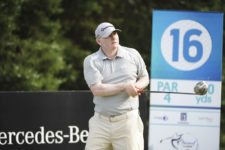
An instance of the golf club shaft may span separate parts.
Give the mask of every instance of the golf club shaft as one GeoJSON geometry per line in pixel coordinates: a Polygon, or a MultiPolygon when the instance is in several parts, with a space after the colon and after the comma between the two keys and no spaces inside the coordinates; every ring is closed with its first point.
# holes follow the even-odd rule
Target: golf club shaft
{"type": "Polygon", "coordinates": [[[155,93],[159,93],[172,94],[180,94],[193,95],[199,95],[195,93],[181,92],[176,92],[162,91],[147,91],[145,92],[155,93]]]}

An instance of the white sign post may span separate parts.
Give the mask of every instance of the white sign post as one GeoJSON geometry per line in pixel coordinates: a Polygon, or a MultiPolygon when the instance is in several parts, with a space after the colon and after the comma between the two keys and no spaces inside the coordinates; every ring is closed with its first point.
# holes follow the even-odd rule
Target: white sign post
{"type": "Polygon", "coordinates": [[[149,131],[149,150],[219,150],[221,94],[222,72],[222,45],[223,23],[223,13],[178,11],[163,11],[155,10],[153,13],[153,25],[152,48],[151,71],[151,91],[184,92],[193,93],[195,84],[200,81],[205,81],[208,85],[208,91],[205,96],[181,94],[159,93],[150,93],[150,108],[149,131]]]}

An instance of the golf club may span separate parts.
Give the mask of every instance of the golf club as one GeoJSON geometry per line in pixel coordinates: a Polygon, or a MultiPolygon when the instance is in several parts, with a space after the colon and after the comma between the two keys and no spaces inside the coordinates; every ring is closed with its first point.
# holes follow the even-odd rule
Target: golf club
{"type": "Polygon", "coordinates": [[[206,94],[208,90],[208,86],[206,82],[204,81],[199,81],[201,82],[197,82],[197,84],[195,86],[193,91],[194,91],[193,93],[189,92],[181,92],[167,91],[148,91],[151,93],[161,93],[176,94],[180,94],[195,95],[204,95],[206,94]]]}
{"type": "Polygon", "coordinates": [[[202,95],[200,94],[195,93],[183,92],[176,92],[162,91],[148,91],[151,93],[159,93],[172,94],[181,94],[194,95],[202,95]]]}

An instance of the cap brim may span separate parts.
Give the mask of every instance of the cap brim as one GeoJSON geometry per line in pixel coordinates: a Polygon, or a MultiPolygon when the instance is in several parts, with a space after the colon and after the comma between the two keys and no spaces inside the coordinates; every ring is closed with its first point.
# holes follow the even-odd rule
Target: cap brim
{"type": "Polygon", "coordinates": [[[112,32],[117,31],[121,32],[121,30],[119,29],[110,29],[112,30],[108,30],[103,36],[102,34],[102,38],[106,38],[111,35],[112,32]]]}

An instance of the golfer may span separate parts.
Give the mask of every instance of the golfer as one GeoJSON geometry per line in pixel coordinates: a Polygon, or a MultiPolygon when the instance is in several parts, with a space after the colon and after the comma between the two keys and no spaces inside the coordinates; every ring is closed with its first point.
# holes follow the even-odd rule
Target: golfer
{"type": "Polygon", "coordinates": [[[148,86],[149,82],[149,78],[144,61],[138,51],[132,48],[125,47],[120,45],[118,33],[120,30],[115,28],[111,23],[103,22],[97,26],[95,32],[96,42],[100,47],[98,51],[86,57],[83,64],[84,70],[84,76],[87,83],[94,96],[93,101],[95,105],[95,115],[89,119],[89,134],[85,149],[88,150],[144,150],[143,129],[143,123],[139,115],[139,95],[142,93],[144,88],[148,86]]]}

